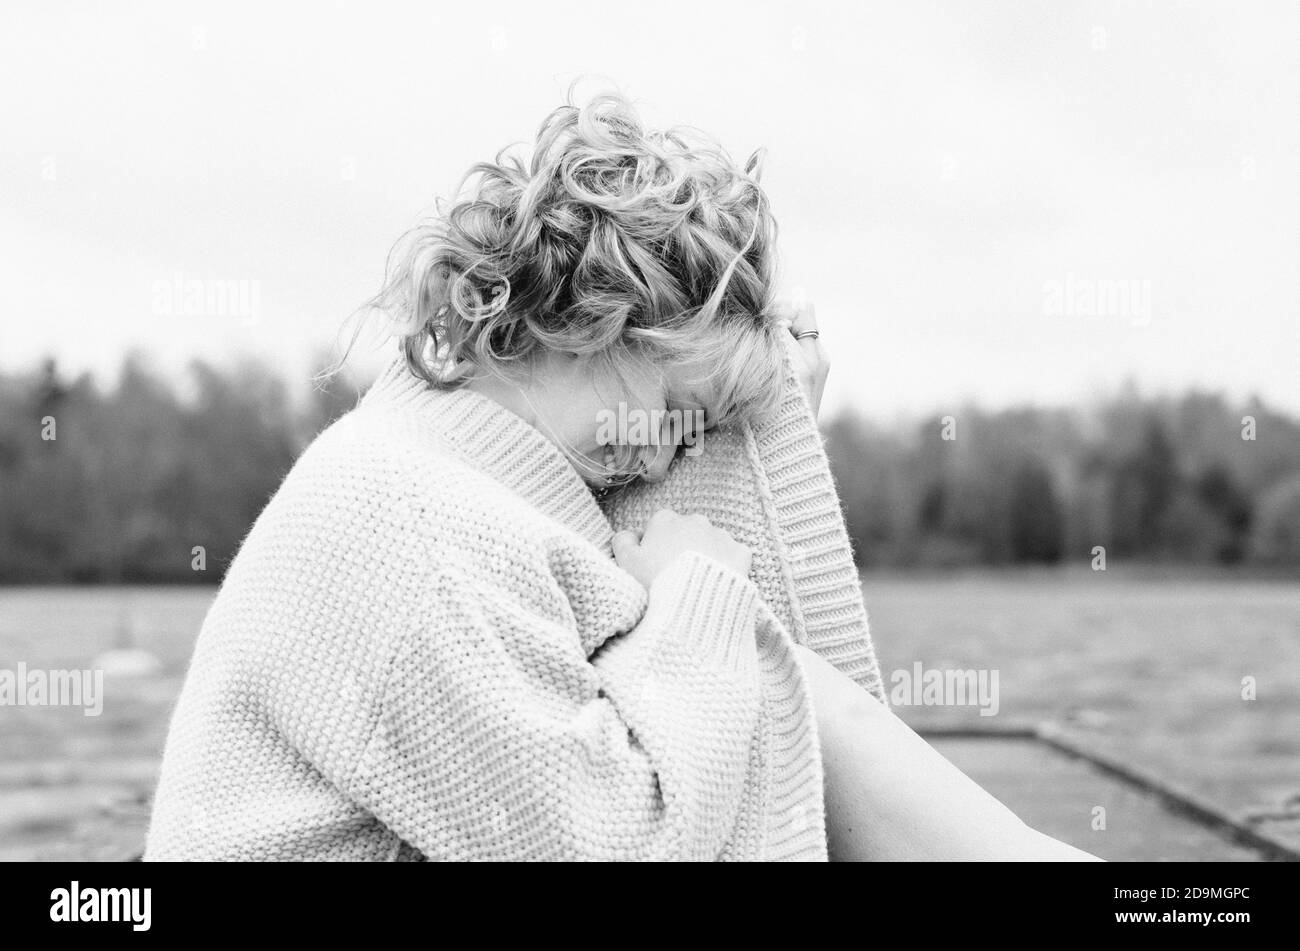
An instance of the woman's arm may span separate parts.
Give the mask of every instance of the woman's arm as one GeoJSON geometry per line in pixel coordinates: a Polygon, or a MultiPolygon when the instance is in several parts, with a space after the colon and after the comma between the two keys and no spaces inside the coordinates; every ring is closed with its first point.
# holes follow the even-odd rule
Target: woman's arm
{"type": "Polygon", "coordinates": [[[529,613],[447,568],[440,570],[426,608],[428,627],[407,637],[393,661],[378,719],[356,773],[336,779],[349,796],[430,858],[563,860],[714,859],[734,829],[760,706],[755,632],[759,598],[751,581],[707,557],[687,552],[658,574],[649,592],[648,609],[638,627],[607,644],[589,663],[572,629],[529,613]]]}
{"type": "Polygon", "coordinates": [[[1031,829],[1011,811],[944,758],[883,705],[813,651],[799,647],[800,661],[808,678],[822,744],[829,852],[834,861],[925,861],[1065,861],[1098,860],[1093,856],[1031,829]]]}

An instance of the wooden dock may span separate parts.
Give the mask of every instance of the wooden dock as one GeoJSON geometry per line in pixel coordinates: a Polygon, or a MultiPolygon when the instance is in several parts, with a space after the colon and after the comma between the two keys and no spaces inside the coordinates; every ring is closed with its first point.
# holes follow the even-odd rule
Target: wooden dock
{"type": "MultiPolygon", "coordinates": [[[[1006,728],[985,734],[959,728],[931,730],[928,738],[940,752],[1037,829],[1108,860],[1223,861],[1296,860],[1300,855],[1284,838],[1233,817],[1183,791],[1166,787],[1160,780],[1103,760],[1044,729],[1006,728]]],[[[148,821],[150,762],[100,763],[100,781],[113,780],[109,786],[80,783],[74,769],[47,775],[45,785],[0,786],[0,840],[15,832],[27,844],[0,852],[4,859],[120,861],[139,858],[148,821]],[[104,790],[114,788],[117,794],[103,796],[104,790]]]]}

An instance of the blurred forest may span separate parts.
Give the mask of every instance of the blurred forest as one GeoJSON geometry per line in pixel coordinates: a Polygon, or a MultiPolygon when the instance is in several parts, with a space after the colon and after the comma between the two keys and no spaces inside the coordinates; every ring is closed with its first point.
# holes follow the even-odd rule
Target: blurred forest
{"type": "Polygon", "coordinates": [[[200,361],[191,364],[183,387],[174,386],[152,371],[142,357],[126,358],[113,388],[100,389],[89,375],[65,381],[52,361],[32,376],[0,376],[0,582],[218,582],[250,526],[301,451],[327,423],[355,404],[356,394],[340,381],[327,389],[302,387],[307,392],[291,394],[284,381],[263,365],[250,362],[225,370],[200,361]],[[192,568],[194,546],[204,548],[205,571],[192,568]],[[51,440],[47,421],[55,422],[51,440]]]}
{"type": "Polygon", "coordinates": [[[944,419],[936,418],[905,432],[885,431],[849,414],[827,422],[823,428],[858,561],[863,566],[916,566],[1003,565],[1092,561],[1094,547],[1103,546],[1106,558],[1187,565],[1300,565],[1300,422],[1271,410],[1257,399],[1236,407],[1219,395],[1191,392],[1179,398],[1144,399],[1131,387],[1098,405],[1084,409],[1022,408],[989,413],[971,406],[949,416],[956,439],[944,440],[944,419]]]}
{"type": "MultiPolygon", "coordinates": [[[[1149,399],[1129,390],[1088,409],[1015,409],[991,413],[970,407],[951,414],[950,425],[937,417],[906,430],[885,429],[850,413],[822,423],[857,557],[864,567],[938,567],[1073,562],[1087,564],[1096,545],[1110,558],[1181,564],[1300,565],[1300,423],[1255,401],[1234,406],[1220,396],[1193,392],[1177,399],[1149,399]],[[1255,439],[1243,439],[1243,417],[1252,417],[1255,439]]],[[[35,373],[0,376],[0,583],[218,581],[249,527],[302,449],[325,425],[356,403],[357,389],[345,381],[292,393],[278,374],[255,362],[224,370],[196,361],[182,384],[171,384],[132,355],[110,388],[99,387],[89,375],[65,380],[52,361],[35,373]],[[206,571],[192,567],[194,546],[205,550],[206,571]]]]}

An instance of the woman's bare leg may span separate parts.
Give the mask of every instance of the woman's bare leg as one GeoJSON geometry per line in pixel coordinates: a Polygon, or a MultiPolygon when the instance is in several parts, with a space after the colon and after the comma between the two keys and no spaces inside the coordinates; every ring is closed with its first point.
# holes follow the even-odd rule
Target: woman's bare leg
{"type": "Polygon", "coordinates": [[[828,835],[831,858],[838,861],[876,860],[1055,861],[1097,860],[1096,857],[1029,828],[1018,817],[939,754],[891,712],[813,651],[800,647],[800,657],[809,682],[822,745],[828,835]]]}

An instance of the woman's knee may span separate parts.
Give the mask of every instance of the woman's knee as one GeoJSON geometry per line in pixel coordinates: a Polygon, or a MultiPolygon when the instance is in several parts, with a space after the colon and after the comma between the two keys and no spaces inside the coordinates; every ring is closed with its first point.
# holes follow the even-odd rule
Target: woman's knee
{"type": "Polygon", "coordinates": [[[847,725],[854,724],[859,730],[863,723],[892,715],[876,698],[814,651],[802,645],[795,646],[811,695],[811,701],[823,738],[832,737],[847,725]]]}

